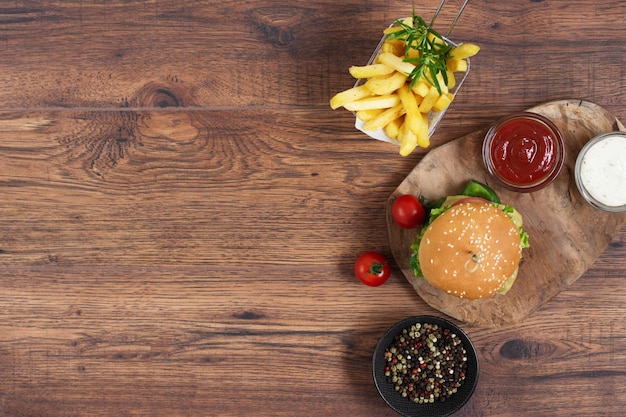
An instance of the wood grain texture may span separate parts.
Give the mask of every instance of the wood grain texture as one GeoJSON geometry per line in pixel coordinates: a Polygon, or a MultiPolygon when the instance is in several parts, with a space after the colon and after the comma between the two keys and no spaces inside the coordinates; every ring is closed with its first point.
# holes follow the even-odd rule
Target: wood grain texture
{"type": "MultiPolygon", "coordinates": [[[[347,67],[366,62],[390,21],[410,13],[412,5],[398,1],[207,1],[203,0],[75,1],[16,0],[0,3],[0,416],[266,416],[394,416],[377,394],[371,377],[371,355],[378,338],[395,322],[414,314],[442,314],[420,299],[396,265],[389,283],[375,289],[360,285],[352,276],[353,261],[363,250],[379,250],[391,258],[385,216],[386,200],[428,151],[422,150],[402,159],[394,146],[363,137],[349,112],[328,109],[329,97],[353,84],[347,67]]],[[[475,394],[459,416],[556,416],[621,415],[626,407],[626,300],[622,290],[626,268],[626,230],[622,227],[600,257],[577,281],[518,324],[495,329],[463,325],[478,350],[482,374],[475,394]]],[[[432,149],[487,126],[501,116],[549,101],[573,97],[595,103],[625,121],[625,2],[612,0],[490,2],[477,0],[470,2],[454,31],[453,40],[478,43],[483,49],[472,61],[472,71],[432,139],[432,149]]],[[[418,13],[429,17],[440,1],[426,0],[415,6],[418,13]]],[[[444,29],[456,12],[451,1],[438,19],[444,29]]]]}
{"type": "Polygon", "coordinates": [[[474,132],[437,148],[429,153],[400,184],[388,199],[386,216],[391,250],[398,265],[416,291],[429,305],[459,320],[482,326],[501,326],[520,322],[539,307],[576,281],[599,257],[626,222],[626,214],[601,212],[588,204],[577,190],[574,175],[576,156],[584,145],[595,136],[611,131],[626,130],[620,121],[603,108],[591,103],[578,100],[561,100],[542,104],[527,110],[546,116],[562,132],[566,156],[561,172],[554,182],[542,190],[531,193],[510,192],[495,182],[486,171],[482,158],[482,144],[486,131],[474,132]],[[448,195],[456,195],[469,180],[476,180],[487,184],[496,191],[504,203],[517,207],[524,220],[524,230],[529,234],[530,248],[523,250],[518,276],[512,289],[505,295],[497,294],[493,297],[479,300],[462,299],[432,286],[423,277],[416,277],[409,265],[412,252],[411,246],[421,229],[403,229],[394,222],[391,209],[398,196],[405,194],[419,195],[433,202],[448,195]]]}

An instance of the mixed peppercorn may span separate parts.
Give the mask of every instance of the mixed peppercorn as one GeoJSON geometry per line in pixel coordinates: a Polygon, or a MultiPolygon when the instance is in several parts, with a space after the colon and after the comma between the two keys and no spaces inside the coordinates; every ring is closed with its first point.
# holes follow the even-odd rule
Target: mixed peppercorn
{"type": "Polygon", "coordinates": [[[391,344],[385,351],[385,375],[387,379],[402,396],[415,403],[433,403],[437,401],[444,402],[460,388],[464,381],[467,368],[467,354],[462,342],[456,334],[435,324],[417,323],[404,330],[396,336],[391,344]]]}

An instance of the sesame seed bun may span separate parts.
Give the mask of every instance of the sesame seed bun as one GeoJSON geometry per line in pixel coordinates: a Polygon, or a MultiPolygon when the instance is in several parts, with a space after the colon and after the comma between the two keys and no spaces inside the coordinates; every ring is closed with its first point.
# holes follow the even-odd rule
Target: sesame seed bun
{"type": "Polygon", "coordinates": [[[431,285],[457,297],[470,299],[487,298],[495,295],[517,271],[521,256],[520,235],[515,223],[500,209],[492,204],[477,202],[465,202],[453,206],[437,217],[424,233],[419,248],[418,256],[423,276],[431,285]]]}

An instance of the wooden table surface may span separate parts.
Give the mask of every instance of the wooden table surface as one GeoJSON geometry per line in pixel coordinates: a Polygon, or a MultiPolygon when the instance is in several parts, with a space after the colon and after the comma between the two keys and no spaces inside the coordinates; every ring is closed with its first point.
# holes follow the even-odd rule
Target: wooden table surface
{"type": "MultiPolygon", "coordinates": [[[[369,139],[355,129],[350,112],[328,108],[331,95],[353,85],[347,67],[366,62],[389,22],[412,13],[410,1],[277,1],[121,0],[103,1],[16,0],[0,4],[0,416],[394,416],[377,393],[371,377],[371,355],[378,338],[396,321],[415,314],[441,314],[422,301],[396,267],[386,285],[374,289],[357,283],[351,269],[360,252],[376,249],[390,256],[385,215],[386,199],[426,153],[422,150],[403,159],[395,146],[369,139]]],[[[501,116],[555,99],[579,99],[593,102],[626,120],[626,1],[554,0],[500,1],[471,0],[451,37],[483,47],[473,61],[470,75],[432,140],[432,148],[487,126],[501,116]]],[[[481,372],[476,392],[458,416],[617,416],[626,413],[626,230],[623,226],[599,260],[576,282],[519,324],[498,328],[463,326],[478,350],[481,372]]],[[[449,1],[438,20],[445,31],[461,1],[449,1]]],[[[417,14],[431,16],[440,0],[425,0],[415,4],[417,14]]]]}

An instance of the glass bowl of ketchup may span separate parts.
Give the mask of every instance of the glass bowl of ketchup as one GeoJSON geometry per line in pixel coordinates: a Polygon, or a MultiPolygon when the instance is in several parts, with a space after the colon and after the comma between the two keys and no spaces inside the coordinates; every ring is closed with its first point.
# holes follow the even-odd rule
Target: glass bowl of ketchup
{"type": "Polygon", "coordinates": [[[558,129],[550,120],[539,114],[528,112],[522,112],[501,119],[494,124],[488,131],[483,142],[482,155],[485,166],[490,175],[504,187],[510,190],[520,192],[531,192],[539,190],[547,186],[557,177],[561,170],[565,159],[565,148],[562,135],[558,129]]]}

